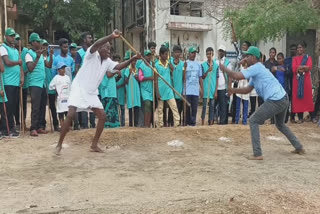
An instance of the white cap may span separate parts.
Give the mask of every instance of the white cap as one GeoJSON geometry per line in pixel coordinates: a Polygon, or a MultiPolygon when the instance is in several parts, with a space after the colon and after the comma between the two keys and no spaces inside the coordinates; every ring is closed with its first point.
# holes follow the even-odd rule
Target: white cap
{"type": "Polygon", "coordinates": [[[226,52],[226,47],[224,45],[220,45],[218,50],[224,50],[222,51],[226,52]]]}

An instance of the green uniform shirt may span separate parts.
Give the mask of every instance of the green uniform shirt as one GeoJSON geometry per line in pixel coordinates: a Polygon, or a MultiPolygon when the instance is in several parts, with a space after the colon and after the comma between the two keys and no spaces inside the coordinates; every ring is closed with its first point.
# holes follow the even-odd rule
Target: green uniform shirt
{"type": "Polygon", "coordinates": [[[130,72],[129,68],[128,67],[125,71],[125,77],[130,79],[128,80],[128,84],[126,85],[127,97],[127,105],[128,109],[132,108],[133,107],[141,107],[140,92],[140,90],[138,82],[132,74],[130,75],[130,72]],[[130,78],[129,78],[129,74],[130,76],[130,78]]]}
{"type": "MultiPolygon", "coordinates": [[[[208,98],[208,93],[209,81],[210,83],[210,99],[213,99],[215,94],[216,88],[217,79],[219,78],[219,70],[218,72],[219,67],[217,63],[215,62],[214,61],[213,70],[212,69],[211,74],[209,73],[203,81],[203,92],[204,90],[203,98],[208,98]],[[209,80],[210,77],[210,82],[209,80]]],[[[204,62],[202,65],[203,70],[203,74],[206,74],[209,70],[209,66],[208,62],[204,62]]]]}
{"type": "Polygon", "coordinates": [[[99,93],[101,97],[101,99],[103,99],[107,97],[110,98],[115,98],[117,97],[116,82],[115,77],[116,75],[112,77],[108,78],[107,75],[104,75],[104,77],[99,87],[99,93]]]}
{"type": "MultiPolygon", "coordinates": [[[[184,62],[180,60],[179,61],[178,65],[176,65],[174,64],[174,60],[175,59],[171,58],[171,64],[172,64],[174,68],[173,75],[173,85],[176,91],[182,94],[183,90],[183,76],[184,62]]],[[[175,99],[181,99],[181,97],[175,94],[174,93],[175,99]]]]}
{"type": "MultiPolygon", "coordinates": [[[[32,86],[36,86],[42,88],[43,88],[45,81],[46,76],[45,69],[45,65],[43,56],[42,54],[36,66],[33,71],[28,73],[28,79],[29,87],[32,86]]],[[[30,54],[34,61],[35,61],[37,56],[36,52],[31,49],[27,52],[30,54]]]]}
{"type": "MultiPolygon", "coordinates": [[[[169,100],[174,98],[174,95],[172,90],[162,79],[158,78],[158,86],[160,95],[162,100],[164,101],[169,100]]],[[[169,67],[168,63],[165,65],[162,64],[160,60],[156,63],[156,65],[155,66],[159,74],[171,85],[170,67],[169,67]]]]}
{"type": "MultiPolygon", "coordinates": [[[[56,94],[56,90],[49,90],[49,89],[48,85],[49,86],[51,82],[54,77],[52,73],[52,68],[49,68],[45,67],[46,78],[45,85],[45,86],[48,90],[48,94],[56,94]]],[[[48,55],[46,61],[49,62],[50,62],[50,55],[48,55]]],[[[54,55],[53,58],[52,60],[54,60],[54,55]]]]}
{"type": "MultiPolygon", "coordinates": [[[[4,63],[3,62],[5,71],[3,74],[3,81],[4,85],[15,86],[20,86],[20,66],[18,65],[12,66],[8,66],[4,63]]],[[[5,47],[8,53],[8,59],[11,61],[19,61],[19,52],[16,48],[8,46],[8,45],[4,43],[3,46],[4,47],[5,47]]]]}
{"type": "Polygon", "coordinates": [[[123,85],[125,81],[125,76],[124,74],[126,69],[123,69],[121,72],[121,77],[116,84],[117,86],[122,85],[124,86],[120,88],[117,88],[117,97],[119,105],[125,105],[125,85],[123,85]]]}
{"type": "MultiPolygon", "coordinates": [[[[150,81],[145,81],[141,82],[140,86],[141,88],[141,92],[142,98],[144,101],[149,100],[149,101],[153,101],[153,81],[149,80],[150,81]]],[[[141,69],[143,73],[143,76],[147,78],[153,76],[153,71],[150,67],[145,64],[145,62],[142,62],[140,65],[139,69],[141,69]]]]}
{"type": "Polygon", "coordinates": [[[21,52],[21,59],[23,63],[24,78],[24,82],[23,89],[29,88],[28,87],[28,70],[27,65],[25,59],[25,57],[28,51],[28,49],[24,47],[21,52]]]}

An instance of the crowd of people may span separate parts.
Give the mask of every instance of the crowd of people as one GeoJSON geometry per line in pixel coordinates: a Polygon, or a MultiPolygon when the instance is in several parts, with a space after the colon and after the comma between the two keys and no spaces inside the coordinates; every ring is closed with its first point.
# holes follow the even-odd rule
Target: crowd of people
{"type": "MultiPolygon", "coordinates": [[[[232,70],[232,63],[226,56],[226,46],[220,45],[216,54],[211,46],[206,49],[206,61],[201,63],[196,60],[197,48],[190,47],[187,54],[177,45],[173,46],[171,51],[168,43],[162,44],[157,55],[156,50],[158,45],[154,42],[148,42],[148,48],[143,53],[143,60],[130,60],[130,65],[120,70],[106,70],[98,90],[98,96],[101,101],[106,115],[105,128],[114,128],[126,125],[126,107],[129,113],[129,126],[142,127],[156,127],[197,126],[198,105],[202,102],[201,125],[226,124],[231,123],[247,125],[248,119],[255,113],[257,106],[261,106],[265,101],[254,89],[245,94],[241,93],[230,94],[230,88],[236,88],[240,89],[248,87],[251,78],[238,80],[230,78],[222,68],[232,70]],[[158,111],[155,119],[155,111],[158,111]]],[[[63,124],[68,111],[70,91],[74,84],[79,84],[73,81],[86,60],[86,52],[93,44],[91,33],[83,33],[81,37],[82,41],[82,46],[79,50],[77,45],[63,38],[58,41],[60,50],[58,55],[54,55],[54,49],[49,47],[49,43],[36,33],[32,33],[29,37],[30,48],[21,47],[21,38],[11,27],[5,30],[5,40],[0,49],[1,57],[0,61],[1,81],[0,96],[1,128],[1,137],[19,137],[19,132],[22,126],[27,131],[25,120],[27,115],[31,113],[30,135],[47,134],[46,106],[49,106],[53,129],[58,132],[63,124]],[[31,98],[31,111],[27,112],[27,99],[29,93],[31,98]]],[[[275,77],[288,95],[290,106],[286,111],[285,122],[302,123],[307,120],[317,123],[318,119],[317,115],[320,105],[320,90],[314,105],[313,98],[313,88],[311,78],[312,58],[305,53],[305,44],[290,45],[290,56],[286,58],[283,53],[278,53],[275,48],[270,48],[268,61],[261,51],[257,58],[275,77]],[[306,111],[308,116],[304,118],[306,111]]],[[[96,116],[93,112],[83,111],[79,107],[72,120],[72,128],[76,130],[96,127],[96,116]]],[[[233,42],[238,55],[235,71],[240,72],[249,68],[244,56],[252,44],[246,41],[240,46],[233,42]]],[[[127,51],[123,59],[116,53],[110,53],[111,63],[118,63],[132,58],[133,52],[127,51]]],[[[275,123],[275,119],[271,117],[271,123],[275,123]]],[[[89,78],[87,84],[91,84],[89,78]]]]}

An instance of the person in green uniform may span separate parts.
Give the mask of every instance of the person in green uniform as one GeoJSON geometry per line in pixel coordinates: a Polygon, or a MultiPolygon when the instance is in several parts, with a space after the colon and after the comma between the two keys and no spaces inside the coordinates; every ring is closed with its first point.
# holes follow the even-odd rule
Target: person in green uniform
{"type": "MultiPolygon", "coordinates": [[[[180,59],[182,52],[182,50],[180,46],[176,45],[173,48],[173,57],[169,60],[171,60],[170,66],[172,71],[172,75],[173,85],[176,91],[182,94],[183,90],[183,74],[184,62],[180,59]]],[[[183,103],[182,99],[178,95],[174,94],[180,118],[180,126],[181,124],[181,117],[183,109],[183,103]]],[[[173,114],[171,110],[169,110],[168,121],[169,126],[173,126],[173,114]]]]}
{"type": "Polygon", "coordinates": [[[45,82],[46,78],[45,67],[45,63],[43,55],[44,50],[42,49],[40,44],[41,40],[37,33],[32,33],[29,37],[29,41],[31,45],[31,48],[26,55],[25,58],[29,72],[28,77],[29,88],[31,97],[31,120],[30,135],[35,137],[39,134],[46,134],[48,133],[45,129],[43,122],[43,117],[45,117],[46,95],[45,82]]]}
{"type": "MultiPolygon", "coordinates": [[[[174,98],[174,94],[172,89],[161,79],[156,75],[155,78],[155,83],[156,93],[158,101],[158,127],[163,127],[163,113],[164,101],[167,101],[168,104],[173,113],[174,123],[174,127],[179,126],[180,117],[178,111],[176,102],[174,98]]],[[[160,59],[156,64],[155,67],[160,75],[170,84],[171,84],[170,69],[168,60],[168,49],[164,46],[162,46],[159,51],[160,59]]]]}
{"type": "Polygon", "coordinates": [[[6,116],[4,110],[4,106],[3,102],[7,102],[7,98],[4,89],[2,88],[3,82],[2,76],[4,71],[4,66],[2,60],[2,58],[0,58],[0,72],[2,83],[1,85],[0,83],[0,113],[1,117],[0,130],[0,139],[4,138],[3,137],[3,131],[4,133],[6,129],[7,131],[7,126],[5,121],[6,116]]]}
{"type": "MultiPolygon", "coordinates": [[[[23,99],[22,97],[23,103],[24,122],[24,124],[21,124],[24,126],[24,130],[27,130],[25,122],[26,120],[27,102],[27,92],[28,88],[27,73],[28,71],[24,58],[28,50],[28,48],[21,46],[21,57],[23,70],[24,76],[24,82],[22,92],[23,99]]],[[[20,98],[17,103],[14,115],[15,120],[17,129],[20,127],[20,98]]],[[[18,51],[19,49],[19,43],[21,39],[20,35],[17,33],[16,32],[15,41],[15,46],[18,51]]]]}
{"type": "Polygon", "coordinates": [[[136,63],[134,60],[130,65],[125,71],[124,73],[126,85],[127,97],[127,107],[129,110],[129,126],[133,126],[137,127],[138,126],[139,116],[139,110],[141,106],[140,91],[140,89],[138,81],[138,75],[136,67],[136,63]]]}
{"type": "MultiPolygon", "coordinates": [[[[117,86],[117,95],[118,103],[120,107],[120,123],[123,128],[125,125],[125,102],[126,97],[125,92],[126,88],[124,87],[126,86],[125,79],[125,73],[126,69],[122,69],[121,72],[121,76],[118,80],[116,84],[117,86]]],[[[125,55],[124,60],[126,60],[130,59],[130,51],[127,51],[125,55]]]]}
{"type": "Polygon", "coordinates": [[[207,61],[203,63],[202,62],[203,77],[202,75],[203,83],[203,105],[201,117],[202,121],[202,125],[204,125],[204,121],[206,113],[206,109],[209,98],[209,110],[208,125],[213,125],[214,117],[214,111],[215,101],[217,98],[217,93],[219,76],[219,72],[218,70],[219,66],[215,61],[213,58],[214,54],[214,51],[212,47],[208,47],[206,50],[207,61]]]}
{"type": "Polygon", "coordinates": [[[71,43],[69,47],[70,54],[74,61],[74,62],[73,66],[72,71],[74,71],[72,74],[72,79],[74,79],[75,75],[75,70],[76,66],[75,65],[77,54],[77,44],[75,43],[71,43]]]}
{"type": "MultiPolygon", "coordinates": [[[[5,41],[0,48],[1,57],[4,63],[4,67],[3,80],[4,88],[8,101],[6,104],[7,113],[11,137],[19,137],[19,133],[16,129],[14,122],[14,115],[17,105],[19,105],[19,97],[20,86],[23,86],[24,82],[24,77],[23,72],[20,71],[20,67],[22,64],[22,60],[19,59],[19,51],[15,47],[15,42],[16,44],[15,37],[16,34],[13,28],[8,28],[5,32],[5,41]]],[[[9,137],[9,133],[6,131],[4,131],[4,136],[9,137]]]]}
{"type": "Polygon", "coordinates": [[[106,114],[106,121],[104,127],[107,128],[113,128],[120,127],[119,117],[118,110],[117,91],[116,86],[116,78],[117,76],[121,77],[121,71],[114,72],[116,73],[107,72],[102,81],[99,87],[99,93],[101,97],[102,104],[106,114]]]}
{"type": "MultiPolygon", "coordinates": [[[[53,52],[54,50],[52,47],[50,50],[50,56],[48,53],[49,43],[47,42],[48,41],[44,39],[41,41],[42,49],[44,50],[43,55],[45,63],[45,69],[46,77],[45,86],[46,92],[48,96],[49,102],[49,106],[51,113],[54,129],[54,131],[60,132],[58,119],[57,115],[56,104],[55,102],[56,98],[57,95],[55,90],[49,90],[49,86],[51,82],[55,75],[53,74],[52,73],[52,66],[54,58],[53,52]]],[[[45,124],[45,121],[41,122],[45,124]]]]}
{"type": "MultiPolygon", "coordinates": [[[[144,103],[144,126],[149,128],[151,124],[153,109],[153,81],[154,79],[153,72],[152,68],[151,68],[144,63],[146,62],[142,62],[139,67],[139,81],[141,82],[140,86],[141,90],[142,99],[144,103]]],[[[144,53],[145,58],[149,64],[153,64],[151,62],[151,51],[149,50],[145,50],[144,53]]]]}

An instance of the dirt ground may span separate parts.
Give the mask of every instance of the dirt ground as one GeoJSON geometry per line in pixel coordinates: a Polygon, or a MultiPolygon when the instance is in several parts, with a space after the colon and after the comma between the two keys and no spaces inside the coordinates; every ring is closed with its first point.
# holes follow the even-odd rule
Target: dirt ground
{"type": "Polygon", "coordinates": [[[307,154],[303,156],[291,154],[292,146],[272,125],[261,126],[261,136],[265,161],[249,161],[245,157],[252,154],[249,131],[249,127],[241,125],[189,127],[153,129],[135,128],[124,128],[104,130],[100,143],[107,152],[99,154],[89,152],[89,145],[94,129],[69,132],[61,157],[53,155],[54,146],[58,138],[58,133],[32,138],[26,135],[18,139],[4,139],[0,141],[0,193],[0,213],[85,214],[118,213],[282,213],[320,213],[320,128],[308,122],[301,125],[289,125],[305,146],[307,154]],[[169,146],[168,141],[179,140],[185,143],[180,147],[169,146]]]}

